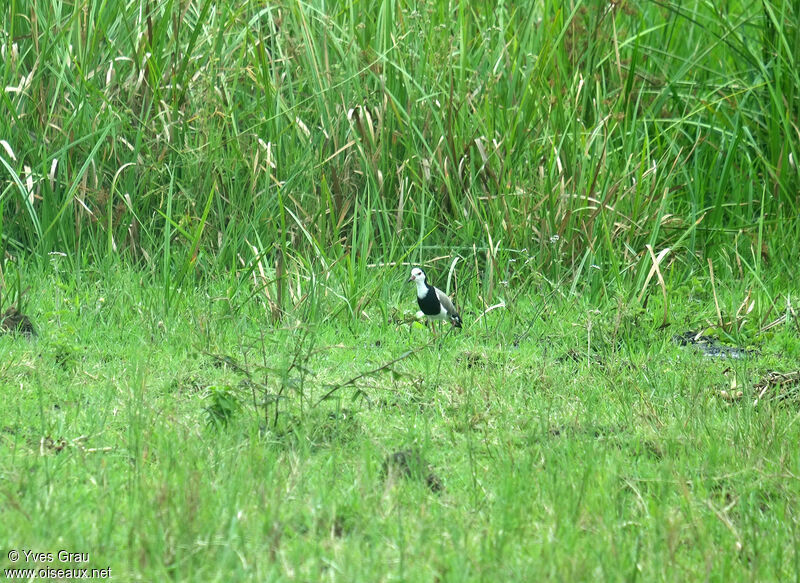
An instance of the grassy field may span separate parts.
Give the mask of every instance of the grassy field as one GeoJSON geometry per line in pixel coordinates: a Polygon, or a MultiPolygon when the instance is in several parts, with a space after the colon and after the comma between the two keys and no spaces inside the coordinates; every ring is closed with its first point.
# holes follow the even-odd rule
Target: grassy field
{"type": "MultiPolygon", "coordinates": [[[[770,370],[790,370],[800,358],[797,322],[779,326],[746,346],[760,351],[746,359],[713,359],[670,340],[681,328],[659,330],[659,318],[621,304],[598,311],[590,302],[546,293],[544,287],[474,322],[481,310],[465,301],[465,329],[432,343],[429,331],[418,325],[396,324],[371,311],[371,319],[316,326],[301,322],[266,328],[264,312],[220,284],[182,294],[171,314],[158,316],[160,289],[142,285],[135,271],[78,282],[42,276],[42,289],[30,297],[40,323],[37,338],[0,336],[3,387],[0,463],[3,487],[3,548],[90,553],[89,567],[110,568],[116,580],[610,580],[793,580],[799,561],[800,389],[773,387],[754,405],[757,384],[770,370]],[[415,449],[425,464],[407,477],[384,466],[387,455],[415,449]],[[428,487],[428,472],[434,473],[442,489],[428,487]],[[382,369],[348,384],[355,375],[382,369]]],[[[403,314],[416,310],[412,289],[387,276],[380,299],[403,314]]],[[[705,292],[676,308],[677,323],[714,318],[713,299],[705,292]]],[[[739,297],[730,290],[720,294],[724,306],[739,297]]]]}
{"type": "Polygon", "coordinates": [[[800,318],[796,308],[800,291],[800,16],[793,2],[645,2],[251,1],[42,2],[11,0],[0,32],[0,354],[0,569],[107,568],[115,581],[320,581],[695,581],[800,581],[800,318]],[[466,326],[436,339],[414,319],[414,287],[405,283],[412,264],[424,266],[436,285],[454,293],[466,326]],[[11,308],[28,316],[37,334],[10,333],[11,308]],[[677,342],[702,333],[714,344],[702,346],[677,342]]]}

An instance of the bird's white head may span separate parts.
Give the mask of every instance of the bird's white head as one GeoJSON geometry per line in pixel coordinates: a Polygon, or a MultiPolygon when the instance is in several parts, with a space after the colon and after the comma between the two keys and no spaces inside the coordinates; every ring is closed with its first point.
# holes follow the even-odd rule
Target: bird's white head
{"type": "Polygon", "coordinates": [[[424,271],[419,268],[413,268],[408,282],[415,282],[419,286],[424,285],[426,278],[424,271]]]}
{"type": "Polygon", "coordinates": [[[422,269],[418,268],[413,268],[408,282],[413,282],[416,284],[417,292],[417,297],[422,298],[426,296],[428,292],[428,286],[426,282],[426,275],[422,269]]]}

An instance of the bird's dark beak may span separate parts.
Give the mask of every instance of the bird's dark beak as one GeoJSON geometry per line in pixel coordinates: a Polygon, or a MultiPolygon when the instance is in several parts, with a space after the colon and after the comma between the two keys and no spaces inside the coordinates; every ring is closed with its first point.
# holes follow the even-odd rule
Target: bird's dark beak
{"type": "Polygon", "coordinates": [[[407,281],[407,283],[410,282],[414,281],[415,279],[416,278],[412,275],[407,281]]]}

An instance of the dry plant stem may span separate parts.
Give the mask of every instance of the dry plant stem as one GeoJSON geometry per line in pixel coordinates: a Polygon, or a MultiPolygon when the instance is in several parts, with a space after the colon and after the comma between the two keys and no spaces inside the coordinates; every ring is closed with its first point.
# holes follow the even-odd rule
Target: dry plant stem
{"type": "Polygon", "coordinates": [[[390,361],[385,363],[378,367],[360,374],[342,383],[335,386],[316,402],[316,407],[323,401],[327,399],[340,389],[353,384],[360,379],[374,374],[384,370],[418,352],[427,347],[432,345],[434,341],[432,340],[426,344],[415,349],[406,351],[398,357],[390,361]]]}
{"type": "Polygon", "coordinates": [[[671,249],[667,248],[663,249],[656,258],[655,254],[651,245],[647,243],[646,247],[650,255],[653,264],[647,277],[639,297],[640,303],[648,284],[654,273],[655,273],[658,279],[664,301],[664,315],[662,323],[662,327],[666,327],[668,318],[668,297],[665,282],[660,269],[660,265],[663,260],[669,253],[671,249]]]}

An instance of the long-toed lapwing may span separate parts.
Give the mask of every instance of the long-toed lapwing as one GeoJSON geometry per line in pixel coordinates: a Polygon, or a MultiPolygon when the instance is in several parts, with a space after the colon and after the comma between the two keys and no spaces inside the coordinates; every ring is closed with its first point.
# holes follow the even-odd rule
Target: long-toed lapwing
{"type": "Polygon", "coordinates": [[[419,268],[413,268],[408,282],[415,282],[417,290],[417,299],[421,312],[417,316],[424,315],[431,322],[435,321],[448,320],[454,327],[462,328],[462,321],[453,304],[449,297],[439,289],[427,283],[425,272],[419,268]]]}

